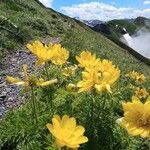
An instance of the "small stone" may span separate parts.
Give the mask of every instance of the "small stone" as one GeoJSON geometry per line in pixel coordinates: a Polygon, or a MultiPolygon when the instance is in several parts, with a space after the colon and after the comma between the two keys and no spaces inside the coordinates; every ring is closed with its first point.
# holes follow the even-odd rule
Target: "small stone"
{"type": "Polygon", "coordinates": [[[11,61],[15,62],[17,60],[14,58],[12,58],[11,61]]]}
{"type": "Polygon", "coordinates": [[[13,89],[9,88],[5,88],[7,93],[11,91],[13,89]]]}
{"type": "Polygon", "coordinates": [[[4,115],[2,114],[5,113],[6,111],[5,107],[1,106],[0,107],[0,116],[4,115]]]}
{"type": "Polygon", "coordinates": [[[3,101],[5,100],[7,93],[5,93],[3,92],[0,96],[0,100],[3,101]]]}
{"type": "Polygon", "coordinates": [[[11,96],[10,98],[9,96],[8,101],[13,102],[13,98],[11,96]]]}
{"type": "Polygon", "coordinates": [[[6,84],[6,82],[4,82],[0,84],[0,88],[5,86],[6,84]]]}

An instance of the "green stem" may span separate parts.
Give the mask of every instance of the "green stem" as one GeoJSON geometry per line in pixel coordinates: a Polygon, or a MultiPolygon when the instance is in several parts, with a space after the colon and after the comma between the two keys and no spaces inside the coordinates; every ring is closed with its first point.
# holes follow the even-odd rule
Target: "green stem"
{"type": "MultiPolygon", "coordinates": [[[[49,94],[47,95],[48,99],[48,103],[49,103],[49,99],[50,101],[51,109],[52,113],[52,117],[54,113],[53,105],[53,103],[52,99],[50,100],[50,98],[49,94]]],[[[47,78],[47,80],[50,80],[48,70],[48,63],[46,61],[45,66],[45,71],[47,78]]],[[[50,88],[48,87],[47,87],[48,89],[50,88]]]]}
{"type": "Polygon", "coordinates": [[[54,115],[53,102],[52,98],[51,100],[50,103],[51,101],[51,105],[52,117],[54,115]]]}
{"type": "Polygon", "coordinates": [[[91,108],[91,120],[93,118],[94,110],[95,97],[95,93],[96,92],[92,91],[92,95],[91,108]]]}
{"type": "Polygon", "coordinates": [[[60,148],[59,146],[58,150],[62,150],[61,146],[60,148]]]}
{"type": "Polygon", "coordinates": [[[103,100],[102,107],[103,111],[105,109],[107,97],[107,93],[105,91],[102,96],[103,96],[103,100]]]}
{"type": "Polygon", "coordinates": [[[104,93],[102,93],[101,98],[102,100],[99,106],[101,108],[98,113],[98,116],[100,116],[103,112],[105,108],[106,102],[106,94],[104,93]]]}
{"type": "Polygon", "coordinates": [[[45,71],[47,78],[47,80],[49,80],[49,76],[48,69],[48,65],[46,61],[45,64],[45,71]]]}
{"type": "Polygon", "coordinates": [[[150,148],[150,140],[148,139],[144,139],[142,140],[143,142],[143,146],[145,144],[148,148],[149,150],[150,148]]]}
{"type": "Polygon", "coordinates": [[[33,116],[33,120],[35,117],[35,123],[38,127],[38,120],[36,106],[36,99],[34,89],[34,87],[31,88],[32,96],[32,106],[33,116]]]}
{"type": "Polygon", "coordinates": [[[113,112],[114,104],[114,100],[111,94],[109,92],[109,101],[111,98],[111,106],[110,106],[112,109],[113,112]]]}
{"type": "Polygon", "coordinates": [[[95,92],[94,89],[91,93],[91,97],[89,109],[90,109],[89,118],[87,118],[91,120],[88,121],[89,126],[88,124],[88,128],[90,131],[89,132],[89,136],[88,136],[90,140],[87,146],[88,146],[89,149],[93,149],[94,147],[94,139],[93,141],[94,137],[94,128],[93,124],[94,120],[94,111],[95,97],[95,92]]]}

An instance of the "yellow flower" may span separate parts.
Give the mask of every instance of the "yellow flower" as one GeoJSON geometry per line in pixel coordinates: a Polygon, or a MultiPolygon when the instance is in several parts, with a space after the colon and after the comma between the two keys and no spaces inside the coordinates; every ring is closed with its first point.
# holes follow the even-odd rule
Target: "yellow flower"
{"type": "Polygon", "coordinates": [[[98,72],[94,70],[88,70],[90,71],[86,71],[82,72],[82,76],[83,80],[77,83],[77,87],[81,88],[79,90],[79,92],[87,91],[90,91],[97,83],[98,85],[100,81],[98,72]]]}
{"type": "Polygon", "coordinates": [[[125,76],[130,78],[136,81],[136,83],[140,84],[145,82],[146,81],[146,77],[143,75],[145,74],[141,74],[135,71],[134,71],[130,72],[130,73],[125,75],[125,76]]]}
{"type": "Polygon", "coordinates": [[[120,76],[120,70],[113,65],[111,61],[107,60],[103,59],[105,60],[102,60],[98,69],[101,73],[102,75],[101,80],[99,84],[95,85],[95,87],[98,93],[105,90],[105,89],[109,92],[111,93],[111,87],[110,89],[111,85],[112,85],[117,81],[120,76]]]}
{"type": "Polygon", "coordinates": [[[100,59],[97,59],[95,54],[92,55],[92,53],[88,51],[84,51],[79,55],[81,56],[76,56],[76,60],[79,62],[79,66],[83,68],[88,68],[93,69],[97,67],[99,63],[100,59]]]}
{"type": "Polygon", "coordinates": [[[37,58],[38,59],[37,62],[38,65],[44,64],[45,62],[50,61],[51,57],[52,57],[52,53],[51,49],[48,49],[50,48],[46,45],[42,45],[44,44],[39,41],[35,41],[31,44],[27,44],[27,46],[26,46],[37,58]]]}
{"type": "Polygon", "coordinates": [[[137,79],[136,78],[139,74],[139,73],[133,70],[133,71],[125,75],[127,77],[129,77],[133,79],[137,79]]]}
{"type": "Polygon", "coordinates": [[[137,87],[135,93],[137,97],[141,99],[142,98],[146,98],[149,94],[145,88],[143,88],[137,87]]]}
{"type": "Polygon", "coordinates": [[[28,76],[27,71],[27,66],[25,63],[23,66],[23,80],[20,80],[20,79],[9,76],[6,77],[6,80],[11,83],[13,84],[20,85],[27,87],[39,86],[44,87],[42,86],[46,86],[59,82],[57,81],[59,80],[55,79],[48,81],[44,81],[44,79],[40,78],[41,79],[36,79],[38,78],[34,75],[32,75],[28,76]]]}
{"type": "Polygon", "coordinates": [[[83,126],[78,126],[76,123],[76,119],[74,117],[70,117],[66,115],[63,116],[62,119],[57,115],[54,115],[52,122],[54,124],[49,124],[49,123],[46,125],[48,129],[55,138],[55,141],[58,147],[62,147],[67,146],[69,148],[76,149],[81,146],[79,145],[85,143],[89,140],[88,139],[85,135],[84,137],[83,135],[85,131],[85,130],[83,126]]]}
{"type": "Polygon", "coordinates": [[[142,74],[139,74],[136,78],[136,82],[140,84],[144,83],[146,81],[146,77],[142,74]]]}
{"type": "Polygon", "coordinates": [[[69,52],[64,48],[60,46],[62,45],[58,44],[53,44],[55,45],[49,45],[49,48],[52,52],[51,62],[56,65],[62,65],[66,63],[68,58],[69,58],[69,52]]]}
{"type": "Polygon", "coordinates": [[[77,86],[75,84],[69,83],[66,88],[67,88],[68,91],[73,92],[77,91],[77,86]]]}
{"type": "Polygon", "coordinates": [[[136,136],[140,135],[143,138],[150,138],[150,102],[147,98],[147,101],[144,103],[141,102],[137,97],[133,97],[132,100],[132,102],[123,102],[122,104],[124,112],[124,117],[121,118],[117,120],[117,124],[118,122],[122,127],[126,129],[130,135],[136,136]]]}
{"type": "Polygon", "coordinates": [[[97,93],[101,93],[99,92],[106,90],[111,93],[111,87],[116,81],[119,78],[120,74],[120,70],[113,65],[112,66],[112,62],[107,60],[103,60],[100,64],[98,68],[94,70],[88,69],[87,70],[87,71],[82,73],[82,78],[84,79],[77,84],[77,85],[80,89],[79,88],[79,92],[88,91],[89,91],[93,88],[96,88],[97,93]]]}
{"type": "Polygon", "coordinates": [[[107,69],[116,68],[114,67],[116,66],[111,63],[113,62],[106,59],[102,59],[104,60],[100,61],[98,70],[102,72],[107,72],[109,70],[107,69]]]}
{"type": "Polygon", "coordinates": [[[77,66],[75,65],[73,66],[67,67],[63,69],[63,74],[64,76],[69,77],[75,75],[75,70],[76,72],[77,66]]]}

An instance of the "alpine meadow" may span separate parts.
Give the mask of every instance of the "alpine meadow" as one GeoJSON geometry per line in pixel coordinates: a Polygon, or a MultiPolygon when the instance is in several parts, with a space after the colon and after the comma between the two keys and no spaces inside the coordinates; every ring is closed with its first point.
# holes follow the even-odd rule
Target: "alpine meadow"
{"type": "MultiPolygon", "coordinates": [[[[73,18],[46,7],[37,0],[0,0],[0,149],[3,150],[150,150],[150,144],[150,60],[129,47],[130,45],[121,42],[122,28],[125,27],[129,34],[135,34],[135,31],[143,29],[143,24],[138,25],[138,23],[119,20],[113,20],[94,27],[89,26],[79,19],[73,18]],[[103,30],[99,30],[95,27],[105,27],[109,27],[111,34],[106,34],[103,30]]],[[[146,31],[150,30],[149,26],[144,28],[146,31]]]]}

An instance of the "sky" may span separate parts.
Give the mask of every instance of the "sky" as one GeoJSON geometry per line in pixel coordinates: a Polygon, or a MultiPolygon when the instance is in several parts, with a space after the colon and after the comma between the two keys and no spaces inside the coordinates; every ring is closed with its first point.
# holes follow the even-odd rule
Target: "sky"
{"type": "Polygon", "coordinates": [[[55,10],[67,15],[71,17],[79,17],[80,19],[87,20],[91,20],[96,19],[104,21],[115,19],[134,18],[139,17],[137,16],[142,16],[150,18],[150,0],[38,0],[40,1],[47,7],[49,7],[55,10]]]}

